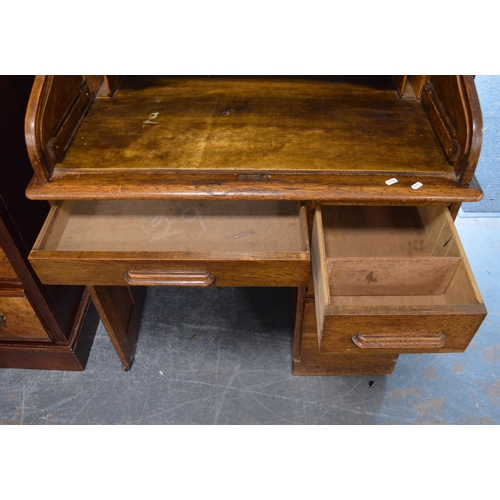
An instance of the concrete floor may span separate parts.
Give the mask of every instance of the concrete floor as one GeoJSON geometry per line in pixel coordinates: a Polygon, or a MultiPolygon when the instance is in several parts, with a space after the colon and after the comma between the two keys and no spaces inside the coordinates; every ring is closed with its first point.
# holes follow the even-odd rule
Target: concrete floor
{"type": "Polygon", "coordinates": [[[82,372],[68,372],[0,369],[0,423],[5,424],[406,424],[500,424],[500,302],[498,283],[500,279],[500,218],[458,218],[456,224],[489,314],[466,352],[459,354],[401,355],[392,375],[383,377],[295,377],[291,375],[291,335],[289,321],[289,296],[287,289],[186,289],[150,288],[148,292],[134,365],[129,372],[124,372],[103,327],[99,327],[86,370],[82,372]]]}

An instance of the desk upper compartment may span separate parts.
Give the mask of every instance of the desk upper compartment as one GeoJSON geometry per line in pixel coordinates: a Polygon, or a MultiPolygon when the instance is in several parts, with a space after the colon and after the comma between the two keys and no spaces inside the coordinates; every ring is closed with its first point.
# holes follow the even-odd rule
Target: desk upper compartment
{"type": "Polygon", "coordinates": [[[77,198],[132,198],[209,197],[311,199],[362,203],[374,198],[387,201],[410,198],[414,202],[441,202],[480,199],[480,191],[469,188],[481,144],[481,117],[472,78],[464,77],[422,77],[420,88],[412,98],[400,98],[396,89],[406,97],[412,90],[410,83],[388,77],[145,77],[133,76],[120,79],[89,77],[37,77],[26,119],[27,141],[36,176],[28,190],[28,197],[52,199],[77,198]],[[389,188],[384,181],[395,176],[401,182],[389,188]],[[418,192],[409,187],[417,180],[425,186],[418,192]]]}

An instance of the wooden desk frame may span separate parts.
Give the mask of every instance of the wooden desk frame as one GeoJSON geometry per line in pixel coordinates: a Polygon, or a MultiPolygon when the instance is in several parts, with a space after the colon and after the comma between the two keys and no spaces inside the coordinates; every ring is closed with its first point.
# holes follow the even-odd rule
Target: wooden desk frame
{"type": "MultiPolygon", "coordinates": [[[[482,117],[472,76],[324,77],[175,77],[37,76],[26,116],[26,140],[35,175],[27,189],[28,198],[49,200],[57,209],[59,202],[108,202],[130,200],[142,206],[149,200],[163,201],[166,207],[185,200],[202,205],[228,200],[244,203],[295,202],[300,208],[303,240],[300,260],[280,271],[277,257],[268,261],[265,281],[256,275],[245,283],[223,278],[225,271],[210,272],[214,257],[199,247],[200,270],[187,256],[178,257],[190,270],[176,285],[217,284],[217,279],[226,286],[290,286],[298,289],[292,373],[302,375],[390,374],[401,352],[452,352],[465,349],[487,313],[464,254],[455,251],[453,259],[424,257],[425,266],[445,267],[444,277],[458,272],[451,310],[438,308],[409,337],[395,319],[381,324],[379,337],[364,334],[374,320],[377,325],[388,305],[369,306],[357,315],[362,323],[345,349],[336,341],[322,341],[321,326],[324,314],[342,314],[330,304],[330,295],[317,287],[327,270],[318,264],[322,250],[320,218],[322,205],[391,207],[389,219],[402,212],[397,207],[440,206],[439,211],[423,210],[414,230],[438,225],[443,235],[451,230],[461,202],[481,200],[482,192],[473,178],[482,143],[482,117]],[[451,318],[449,323],[440,321],[444,314],[451,318]],[[277,277],[288,275],[286,284],[277,277]]],[[[142,293],[133,281],[103,281],[96,268],[82,277],[72,271],[78,264],[43,246],[54,226],[49,220],[29,258],[43,282],[85,284],[125,368],[130,368],[142,306],[142,293]]],[[[179,271],[170,256],[156,255],[158,268],[132,266],[132,275],[143,277],[139,284],[170,285],[163,277],[179,271]]],[[[397,292],[381,292],[385,296],[418,295],[406,284],[400,284],[397,292]]],[[[237,274],[250,254],[242,260],[226,257],[237,274]]],[[[399,231],[380,220],[372,222],[377,230],[399,231]]],[[[413,265],[412,252],[406,253],[398,270],[413,265]]],[[[397,301],[409,315],[416,299],[397,301]]],[[[79,257],[92,260],[91,255],[83,248],[79,257]]],[[[450,280],[439,291],[441,301],[450,280]]],[[[452,243],[461,248],[457,234],[452,243]]],[[[147,252],[143,257],[149,263],[152,258],[147,252]]],[[[390,279],[398,281],[401,270],[390,279]]]]}

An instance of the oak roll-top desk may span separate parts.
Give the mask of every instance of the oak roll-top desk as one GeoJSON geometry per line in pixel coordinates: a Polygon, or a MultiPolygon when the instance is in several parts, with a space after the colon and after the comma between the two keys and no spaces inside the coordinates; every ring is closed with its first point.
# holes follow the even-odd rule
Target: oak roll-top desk
{"type": "Polygon", "coordinates": [[[86,285],[125,369],[130,368],[141,312],[142,296],[146,286],[283,286],[297,290],[293,356],[294,375],[390,374],[400,353],[460,352],[465,350],[487,313],[453,222],[462,201],[477,201],[483,195],[473,179],[482,141],[482,117],[472,76],[240,77],[191,77],[39,76],[35,81],[26,117],[26,140],[35,175],[27,190],[28,198],[51,201],[52,209],[29,257],[42,283],[86,285]]]}

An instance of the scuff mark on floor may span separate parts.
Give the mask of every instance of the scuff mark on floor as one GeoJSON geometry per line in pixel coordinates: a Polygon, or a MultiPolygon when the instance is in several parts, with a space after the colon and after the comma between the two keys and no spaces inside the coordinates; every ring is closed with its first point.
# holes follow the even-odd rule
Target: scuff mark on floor
{"type": "Polygon", "coordinates": [[[492,404],[496,406],[500,403],[500,381],[496,380],[495,384],[485,383],[486,394],[490,399],[492,404]]]}
{"type": "Polygon", "coordinates": [[[435,370],[435,369],[434,365],[430,365],[423,373],[424,378],[429,381],[438,379],[438,376],[435,370]]]}
{"type": "Polygon", "coordinates": [[[433,425],[440,424],[445,425],[449,422],[443,421],[443,420],[436,417],[432,417],[428,419],[424,419],[420,418],[409,422],[410,424],[417,425],[428,424],[433,425]]]}
{"type": "Polygon", "coordinates": [[[21,424],[21,420],[3,418],[3,419],[0,420],[0,425],[19,425],[21,424]]]}
{"type": "Polygon", "coordinates": [[[470,415],[470,418],[471,422],[484,425],[484,424],[488,424],[493,423],[493,419],[492,418],[488,416],[484,417],[477,417],[474,415],[470,415]]]}
{"type": "Polygon", "coordinates": [[[421,398],[418,387],[413,387],[408,389],[402,390],[396,390],[392,391],[387,394],[387,397],[394,399],[401,398],[405,398],[408,396],[412,396],[416,397],[421,398]]]}
{"type": "Polygon", "coordinates": [[[465,371],[465,366],[455,361],[452,362],[452,368],[451,366],[452,373],[460,373],[465,371]]]}
{"type": "Polygon", "coordinates": [[[482,358],[488,362],[491,363],[500,361],[500,346],[495,346],[491,347],[484,347],[482,350],[482,358]]]}
{"type": "Polygon", "coordinates": [[[410,403],[411,405],[420,416],[430,416],[431,408],[436,415],[440,416],[442,412],[442,406],[446,401],[445,397],[437,399],[424,401],[425,402],[414,403],[410,403]]]}

